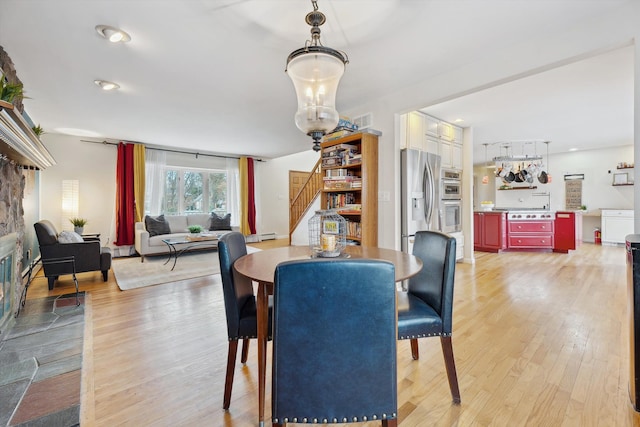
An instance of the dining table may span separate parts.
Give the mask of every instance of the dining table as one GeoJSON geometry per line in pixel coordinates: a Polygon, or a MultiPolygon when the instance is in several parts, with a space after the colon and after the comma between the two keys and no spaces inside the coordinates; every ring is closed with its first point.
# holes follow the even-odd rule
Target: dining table
{"type": "MultiPolygon", "coordinates": [[[[268,335],[268,300],[273,291],[274,276],[277,265],[286,261],[312,259],[312,252],[309,246],[284,246],[250,253],[239,258],[233,265],[236,272],[258,283],[256,301],[257,311],[258,378],[258,393],[259,427],[264,427],[265,392],[266,374],[266,358],[268,335]]],[[[418,273],[422,268],[422,261],[413,255],[396,250],[376,247],[351,245],[347,245],[339,258],[346,259],[374,259],[387,261],[393,263],[395,268],[395,281],[399,282],[409,278],[418,273]]]]}

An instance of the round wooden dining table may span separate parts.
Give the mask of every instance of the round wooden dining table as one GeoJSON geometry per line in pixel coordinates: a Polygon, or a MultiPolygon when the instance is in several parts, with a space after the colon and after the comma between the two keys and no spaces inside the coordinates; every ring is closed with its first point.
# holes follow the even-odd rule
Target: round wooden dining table
{"type": "MultiPolygon", "coordinates": [[[[257,300],[257,330],[258,360],[258,377],[259,427],[264,427],[265,384],[266,380],[266,355],[268,335],[268,296],[273,293],[273,286],[275,271],[278,264],[286,261],[311,259],[311,249],[307,246],[287,246],[250,253],[238,259],[234,264],[234,269],[240,274],[258,283],[257,300]]],[[[375,247],[359,246],[346,246],[343,258],[360,259],[375,259],[387,261],[394,264],[396,281],[401,281],[407,279],[416,274],[422,269],[422,263],[420,259],[410,254],[395,250],[375,247]]]]}

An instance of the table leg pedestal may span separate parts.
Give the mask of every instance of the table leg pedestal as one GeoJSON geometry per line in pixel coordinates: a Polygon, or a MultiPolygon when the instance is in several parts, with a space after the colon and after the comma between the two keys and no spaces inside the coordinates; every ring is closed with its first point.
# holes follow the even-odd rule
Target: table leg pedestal
{"type": "Polygon", "coordinates": [[[259,417],[259,427],[264,427],[265,394],[266,372],[266,358],[268,334],[268,289],[269,283],[259,282],[257,297],[257,334],[258,356],[258,371],[259,417]]]}

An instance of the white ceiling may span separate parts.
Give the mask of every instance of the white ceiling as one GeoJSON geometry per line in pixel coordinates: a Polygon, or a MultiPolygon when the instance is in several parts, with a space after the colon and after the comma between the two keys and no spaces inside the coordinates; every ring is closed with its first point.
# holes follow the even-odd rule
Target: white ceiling
{"type": "MultiPolygon", "coordinates": [[[[94,140],[120,139],[189,150],[269,158],[311,149],[311,140],[294,127],[295,92],[284,71],[287,55],[309,39],[309,28],[303,17],[313,8],[308,0],[2,0],[0,7],[0,44],[11,57],[30,99],[24,100],[28,114],[49,133],[56,133],[63,128],[94,132],[94,140]],[[133,38],[128,44],[112,44],[99,37],[93,28],[100,23],[125,29],[133,38]],[[118,92],[104,93],[92,82],[96,79],[113,80],[122,86],[118,92]]],[[[487,51],[527,42],[543,34],[559,32],[573,24],[594,21],[611,9],[635,0],[376,0],[318,0],[319,9],[328,17],[322,29],[322,43],[348,53],[350,60],[338,92],[338,110],[348,110],[483,57],[487,51]]],[[[484,159],[484,143],[514,140],[550,139],[552,151],[633,143],[633,52],[628,47],[425,109],[429,113],[449,121],[462,118],[461,126],[474,126],[476,158],[484,159]]]]}

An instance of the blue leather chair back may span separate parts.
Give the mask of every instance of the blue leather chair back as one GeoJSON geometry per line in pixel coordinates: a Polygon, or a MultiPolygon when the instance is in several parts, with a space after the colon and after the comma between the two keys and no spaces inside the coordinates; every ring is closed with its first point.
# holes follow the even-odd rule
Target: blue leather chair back
{"type": "Polygon", "coordinates": [[[396,318],[396,295],[393,263],[375,260],[338,260],[317,259],[283,262],[276,269],[274,291],[274,316],[272,417],[275,423],[298,422],[352,422],[397,417],[396,318]]]}
{"type": "Polygon", "coordinates": [[[423,267],[417,275],[409,279],[408,286],[408,292],[418,297],[434,309],[442,319],[444,333],[450,334],[452,330],[452,314],[456,256],[456,242],[455,238],[443,233],[435,231],[418,231],[415,235],[415,240],[412,253],[423,261],[423,267]]]}
{"type": "Polygon", "coordinates": [[[235,272],[233,265],[237,259],[247,254],[245,238],[240,232],[230,232],[223,235],[218,241],[218,253],[221,273],[229,339],[255,338],[257,334],[256,321],[257,323],[255,297],[251,280],[235,272]]]}

